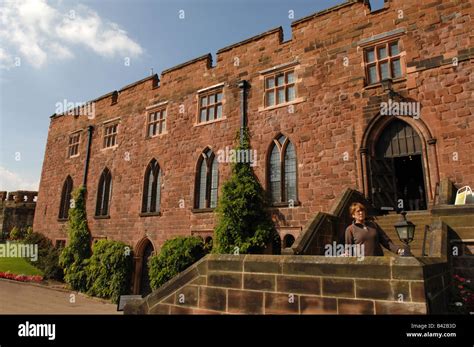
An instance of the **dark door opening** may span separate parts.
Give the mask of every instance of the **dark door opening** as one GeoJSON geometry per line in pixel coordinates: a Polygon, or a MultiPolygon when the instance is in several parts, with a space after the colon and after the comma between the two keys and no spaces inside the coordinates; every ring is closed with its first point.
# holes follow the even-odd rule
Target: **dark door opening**
{"type": "Polygon", "coordinates": [[[414,129],[407,123],[399,119],[395,119],[389,123],[375,141],[369,162],[371,197],[373,204],[381,210],[421,210],[427,208],[422,160],[422,143],[420,138],[414,129]]]}
{"type": "Polygon", "coordinates": [[[371,183],[372,195],[372,200],[375,206],[386,211],[395,210],[397,198],[396,193],[396,182],[394,166],[392,158],[373,158],[370,162],[371,183]]]}
{"type": "Polygon", "coordinates": [[[149,274],[149,270],[148,261],[154,250],[153,245],[149,241],[144,250],[142,260],[142,266],[140,282],[140,294],[144,296],[150,294],[152,290],[151,290],[149,274]]]}
{"type": "Polygon", "coordinates": [[[396,181],[397,195],[397,205],[398,209],[404,209],[405,211],[424,210],[427,208],[426,199],[424,179],[421,155],[411,155],[394,158],[394,165],[396,181]]]}

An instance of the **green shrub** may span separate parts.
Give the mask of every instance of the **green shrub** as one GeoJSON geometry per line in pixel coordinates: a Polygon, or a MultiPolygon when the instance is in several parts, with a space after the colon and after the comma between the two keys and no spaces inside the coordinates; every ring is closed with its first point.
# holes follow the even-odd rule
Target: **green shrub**
{"type": "MultiPolygon", "coordinates": [[[[221,254],[238,253],[262,253],[270,244],[276,254],[280,249],[279,237],[267,209],[268,205],[264,191],[254,174],[250,163],[233,163],[232,168],[232,174],[229,180],[224,183],[217,207],[218,223],[215,232],[213,252],[221,254]]],[[[250,150],[250,144],[248,130],[246,130],[241,144],[237,146],[236,150],[250,150]]]]}
{"type": "Polygon", "coordinates": [[[25,229],[14,226],[10,232],[10,237],[9,235],[10,240],[23,240],[27,235],[27,233],[25,229]]]}
{"type": "Polygon", "coordinates": [[[68,230],[69,242],[60,255],[60,264],[64,270],[64,280],[70,285],[72,289],[87,292],[87,274],[85,269],[88,264],[87,260],[91,255],[90,243],[91,239],[87,224],[85,204],[85,188],[81,185],[72,193],[75,204],[75,207],[70,209],[67,226],[68,230]]]}
{"type": "Polygon", "coordinates": [[[33,233],[33,229],[32,226],[28,226],[26,230],[26,234],[25,237],[27,237],[31,234],[33,233]]]}
{"type": "Polygon", "coordinates": [[[43,278],[50,279],[63,280],[63,271],[59,264],[59,258],[60,250],[56,249],[53,245],[50,239],[49,239],[42,234],[33,232],[30,232],[23,241],[23,243],[28,244],[38,244],[38,258],[35,262],[28,258],[27,260],[33,265],[44,272],[43,278]]]}
{"type": "Polygon", "coordinates": [[[165,241],[159,254],[154,256],[149,259],[149,270],[150,284],[152,289],[156,289],[176,275],[197,261],[205,255],[204,244],[203,240],[196,237],[190,236],[188,237],[179,237],[165,241]]]}
{"type": "Polygon", "coordinates": [[[93,246],[93,255],[89,260],[86,268],[88,293],[90,295],[97,296],[103,298],[109,298],[116,303],[120,295],[129,293],[132,267],[132,257],[130,253],[130,247],[121,242],[108,240],[99,240],[93,246]]]}

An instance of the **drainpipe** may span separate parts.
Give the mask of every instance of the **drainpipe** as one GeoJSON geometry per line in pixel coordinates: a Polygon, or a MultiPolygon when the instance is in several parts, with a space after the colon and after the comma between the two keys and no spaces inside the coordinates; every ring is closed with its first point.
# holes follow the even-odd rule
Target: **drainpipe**
{"type": "Polygon", "coordinates": [[[242,146],[244,135],[244,130],[246,126],[246,121],[247,117],[246,113],[247,109],[246,98],[246,93],[248,85],[247,80],[243,80],[238,83],[238,87],[240,88],[240,116],[241,114],[240,121],[240,143],[242,146]]]}
{"type": "Polygon", "coordinates": [[[90,158],[90,151],[92,139],[92,134],[94,127],[91,125],[89,125],[87,129],[88,133],[88,137],[87,148],[85,165],[84,170],[83,182],[82,184],[86,189],[87,179],[88,170],[90,158]]]}

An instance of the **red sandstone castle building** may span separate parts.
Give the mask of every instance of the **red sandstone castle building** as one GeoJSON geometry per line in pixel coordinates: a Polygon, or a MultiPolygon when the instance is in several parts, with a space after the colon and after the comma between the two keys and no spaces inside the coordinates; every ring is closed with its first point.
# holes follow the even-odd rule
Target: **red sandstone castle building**
{"type": "Polygon", "coordinates": [[[54,114],[51,118],[33,229],[45,234],[59,244],[67,241],[65,228],[72,189],[86,183],[88,224],[93,238],[105,238],[124,241],[133,247],[136,262],[134,291],[139,293],[145,259],[167,239],[180,235],[196,235],[210,240],[216,221],[214,211],[222,185],[230,176],[230,164],[219,159],[218,152],[232,146],[244,112],[251,137],[251,146],[257,155],[254,170],[273,202],[272,212],[284,246],[288,246],[300,233],[307,221],[319,211],[326,211],[346,188],[358,189],[380,209],[396,209],[407,203],[407,187],[415,188],[419,196],[417,209],[429,209],[434,203],[439,182],[447,177],[457,186],[474,185],[473,76],[474,50],[472,28],[473,5],[471,1],[431,1],[397,0],[387,1],[384,8],[373,12],[365,0],[347,2],[292,22],[292,39],[284,41],[281,27],[218,50],[216,64],[206,55],[166,70],[93,100],[94,113],[85,115],[78,108],[74,114],[54,114]]]}

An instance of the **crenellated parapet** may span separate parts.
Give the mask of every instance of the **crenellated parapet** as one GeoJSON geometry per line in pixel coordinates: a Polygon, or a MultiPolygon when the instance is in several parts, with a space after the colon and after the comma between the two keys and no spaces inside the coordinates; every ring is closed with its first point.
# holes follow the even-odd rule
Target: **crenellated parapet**
{"type": "Polygon", "coordinates": [[[17,228],[21,230],[25,230],[33,226],[33,221],[37,203],[36,203],[38,192],[36,191],[29,191],[19,190],[10,192],[4,191],[0,191],[0,240],[6,239],[13,228],[17,228]]]}
{"type": "MultiPolygon", "coordinates": [[[[254,64],[255,53],[266,49],[269,53],[273,53],[281,46],[286,45],[297,46],[299,40],[305,40],[305,31],[311,31],[317,23],[324,24],[329,16],[341,16],[341,12],[350,19],[351,13],[359,13],[370,14],[370,3],[366,0],[349,0],[344,3],[315,13],[311,15],[292,22],[291,26],[292,32],[292,39],[285,41],[282,27],[278,27],[239,42],[232,44],[220,49],[216,52],[217,60],[214,65],[211,53],[206,54],[162,71],[160,75],[155,74],[132,83],[118,90],[113,91],[85,103],[85,107],[89,104],[96,104],[100,107],[106,107],[120,103],[120,99],[125,99],[134,92],[136,87],[144,87],[148,89],[162,89],[175,88],[174,84],[198,78],[211,69],[213,74],[222,74],[223,80],[227,77],[224,72],[229,68],[236,65],[237,60],[242,68],[249,64],[254,64]]],[[[60,114],[54,114],[50,117],[52,120],[64,115],[72,114],[78,116],[84,113],[81,107],[77,107],[60,114]]],[[[388,9],[388,0],[384,6],[388,9]]]]}
{"type": "Polygon", "coordinates": [[[37,191],[26,191],[21,190],[17,191],[10,191],[12,192],[2,191],[0,193],[0,200],[3,204],[3,202],[26,203],[36,203],[36,201],[38,193],[37,191]]]}

